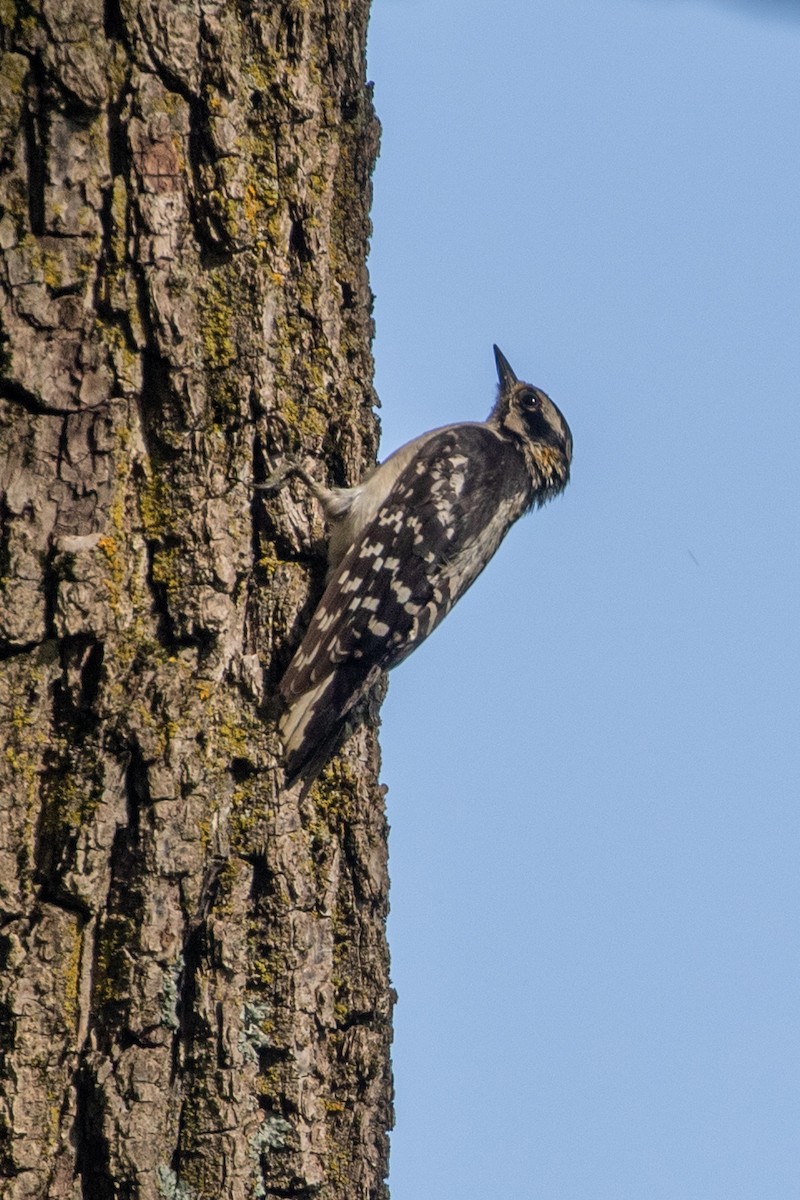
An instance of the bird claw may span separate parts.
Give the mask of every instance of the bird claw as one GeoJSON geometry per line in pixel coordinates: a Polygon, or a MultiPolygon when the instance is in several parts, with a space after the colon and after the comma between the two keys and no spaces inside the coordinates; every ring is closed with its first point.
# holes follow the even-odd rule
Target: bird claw
{"type": "Polygon", "coordinates": [[[294,475],[306,476],[305,470],[297,460],[288,457],[282,461],[275,471],[263,482],[253,484],[253,489],[268,495],[273,495],[282,490],[288,480],[294,475]]]}

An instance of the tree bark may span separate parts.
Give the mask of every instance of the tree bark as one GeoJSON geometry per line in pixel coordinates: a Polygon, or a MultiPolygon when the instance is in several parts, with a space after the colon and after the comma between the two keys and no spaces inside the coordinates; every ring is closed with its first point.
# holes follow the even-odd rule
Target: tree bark
{"type": "Polygon", "coordinates": [[[351,484],[374,459],[377,437],[371,376],[371,298],[365,265],[377,127],[364,74],[368,0],[105,0],[0,0],[0,709],[4,726],[0,763],[0,1175],[3,1197],[83,1200],[272,1197],[383,1198],[391,1101],[385,820],[373,720],[352,738],[302,802],[283,791],[271,697],[320,593],[324,567],[320,514],[299,488],[265,502],[252,488],[285,453],[319,460],[318,477],[351,484]]]}

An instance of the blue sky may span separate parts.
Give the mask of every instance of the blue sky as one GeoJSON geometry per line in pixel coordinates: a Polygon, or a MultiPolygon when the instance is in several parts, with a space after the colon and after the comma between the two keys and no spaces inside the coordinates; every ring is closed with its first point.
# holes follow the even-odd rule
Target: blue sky
{"type": "Polygon", "coordinates": [[[393,1200],[787,1200],[800,1195],[799,779],[800,612],[800,254],[800,24],[793,4],[678,0],[374,0],[369,66],[384,134],[376,177],[371,272],[376,297],[376,382],[382,401],[382,456],[426,428],[487,414],[496,388],[490,344],[497,341],[520,376],[546,389],[564,411],[574,434],[573,480],[563,497],[517,524],[489,568],[432,639],[392,676],[382,734],[391,834],[393,980],[399,992],[394,1056],[398,1102],[391,1177],[393,1200]]]}

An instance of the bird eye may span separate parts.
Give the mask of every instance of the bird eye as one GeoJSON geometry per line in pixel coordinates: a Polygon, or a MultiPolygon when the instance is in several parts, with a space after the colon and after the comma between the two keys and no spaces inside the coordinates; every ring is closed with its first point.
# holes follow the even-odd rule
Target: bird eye
{"type": "Polygon", "coordinates": [[[540,400],[538,394],[534,389],[530,388],[531,389],[526,389],[521,398],[525,406],[531,410],[537,410],[540,406],[540,400]]]}

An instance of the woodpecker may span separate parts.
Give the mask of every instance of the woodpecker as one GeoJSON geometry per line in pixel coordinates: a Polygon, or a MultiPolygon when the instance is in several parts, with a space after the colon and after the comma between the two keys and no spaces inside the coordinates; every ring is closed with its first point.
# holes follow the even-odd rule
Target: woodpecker
{"type": "Polygon", "coordinates": [[[541,506],[564,489],[569,479],[573,439],[563,414],[543,391],[518,379],[498,347],[493,347],[499,382],[497,400],[485,422],[463,422],[434,429],[406,443],[352,488],[322,487],[296,462],[288,461],[261,489],[275,492],[292,474],[301,478],[322,507],[329,529],[328,572],[325,590],[304,637],[278,687],[285,708],[279,724],[285,748],[287,786],[302,777],[308,786],[337,747],[356,716],[354,710],[384,673],[404,660],[437,626],[489,562],[514,521],[533,507],[541,506]]]}

